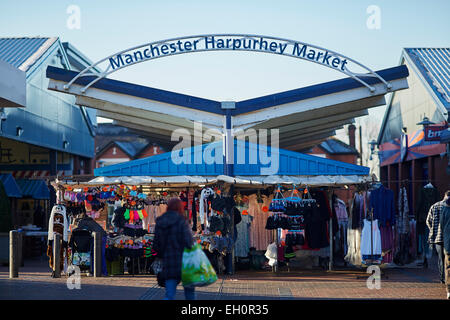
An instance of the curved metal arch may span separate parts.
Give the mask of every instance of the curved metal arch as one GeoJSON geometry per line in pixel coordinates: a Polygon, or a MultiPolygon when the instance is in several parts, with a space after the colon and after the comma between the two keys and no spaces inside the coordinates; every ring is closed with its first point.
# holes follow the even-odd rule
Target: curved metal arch
{"type": "Polygon", "coordinates": [[[375,77],[385,84],[388,91],[393,87],[379,75],[368,67],[353,59],[328,49],[303,42],[271,36],[244,34],[202,34],[204,35],[185,36],[151,42],[141,45],[132,47],[121,51],[102,59],[87,67],[75,76],[68,84],[64,85],[64,89],[68,90],[75,81],[80,78],[89,76],[93,76],[96,78],[81,89],[81,93],[85,93],[88,88],[101,79],[112,73],[132,65],[159,58],[188,53],[211,51],[246,51],[267,53],[281,55],[313,62],[343,73],[359,82],[368,88],[373,93],[376,89],[360,78],[363,77],[375,77]],[[297,55],[285,53],[279,53],[269,50],[242,48],[237,49],[233,48],[207,48],[185,51],[164,54],[128,63],[116,68],[112,68],[110,63],[103,72],[99,73],[89,72],[102,63],[114,57],[149,46],[157,48],[163,45],[166,45],[176,41],[187,40],[194,41],[209,37],[225,37],[236,38],[239,40],[251,39],[255,41],[256,38],[283,42],[287,45],[300,45],[327,52],[338,58],[347,60],[368,71],[367,75],[350,71],[347,67],[341,70],[326,64],[297,55]]]}

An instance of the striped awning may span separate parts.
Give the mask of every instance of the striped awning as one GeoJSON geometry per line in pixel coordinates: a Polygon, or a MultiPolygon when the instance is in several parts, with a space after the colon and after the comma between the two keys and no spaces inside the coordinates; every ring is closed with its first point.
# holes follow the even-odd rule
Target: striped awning
{"type": "Polygon", "coordinates": [[[25,197],[30,197],[34,199],[45,200],[51,199],[50,198],[50,192],[45,182],[46,181],[41,180],[21,179],[17,179],[17,183],[22,192],[22,196],[25,197]]]}
{"type": "Polygon", "coordinates": [[[6,192],[7,196],[11,198],[20,198],[22,197],[22,193],[19,187],[14,178],[11,174],[0,174],[0,180],[4,187],[6,192]]]}

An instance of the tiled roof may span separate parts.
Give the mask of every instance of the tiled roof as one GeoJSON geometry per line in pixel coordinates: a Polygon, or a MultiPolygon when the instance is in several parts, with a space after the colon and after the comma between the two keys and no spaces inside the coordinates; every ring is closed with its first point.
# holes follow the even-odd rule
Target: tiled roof
{"type": "Polygon", "coordinates": [[[0,59],[23,71],[27,71],[30,66],[46,51],[38,52],[42,48],[49,47],[58,38],[40,37],[20,37],[14,38],[0,38],[0,59]]]}
{"type": "MultiPolygon", "coordinates": [[[[317,145],[319,147],[326,151],[327,153],[332,154],[358,154],[358,151],[353,147],[345,143],[340,140],[334,138],[330,138],[328,139],[323,141],[317,145]]],[[[304,150],[301,152],[307,153],[311,152],[312,148],[307,149],[309,150],[304,150]]]]}
{"type": "Polygon", "coordinates": [[[437,97],[448,110],[450,109],[450,48],[405,48],[405,51],[419,70],[421,74],[433,91],[437,97]]]}
{"type": "Polygon", "coordinates": [[[353,147],[337,139],[331,138],[320,143],[320,146],[328,152],[332,154],[346,154],[344,153],[351,154],[358,154],[358,151],[353,147]]]}
{"type": "Polygon", "coordinates": [[[122,141],[114,141],[119,147],[131,157],[133,158],[144,148],[148,145],[148,142],[144,142],[136,141],[132,142],[122,141]]]}

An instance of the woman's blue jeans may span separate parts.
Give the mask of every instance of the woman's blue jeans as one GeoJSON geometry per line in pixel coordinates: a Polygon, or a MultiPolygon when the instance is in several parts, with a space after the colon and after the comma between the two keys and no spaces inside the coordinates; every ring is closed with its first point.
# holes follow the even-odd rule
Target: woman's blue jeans
{"type": "MultiPolygon", "coordinates": [[[[166,288],[164,301],[165,300],[174,300],[175,298],[176,293],[176,289],[178,282],[177,280],[173,279],[167,279],[165,282],[165,288],[166,288]]],[[[184,289],[185,299],[188,300],[195,300],[195,289],[194,287],[190,288],[185,287],[184,289]]]]}

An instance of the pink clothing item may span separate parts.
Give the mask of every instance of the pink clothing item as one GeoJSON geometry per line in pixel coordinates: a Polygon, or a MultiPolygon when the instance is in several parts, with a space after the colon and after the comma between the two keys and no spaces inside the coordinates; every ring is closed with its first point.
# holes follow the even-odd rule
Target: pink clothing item
{"type": "Polygon", "coordinates": [[[345,204],[342,200],[338,200],[338,201],[334,206],[338,222],[347,222],[348,220],[348,216],[345,204]]]}

